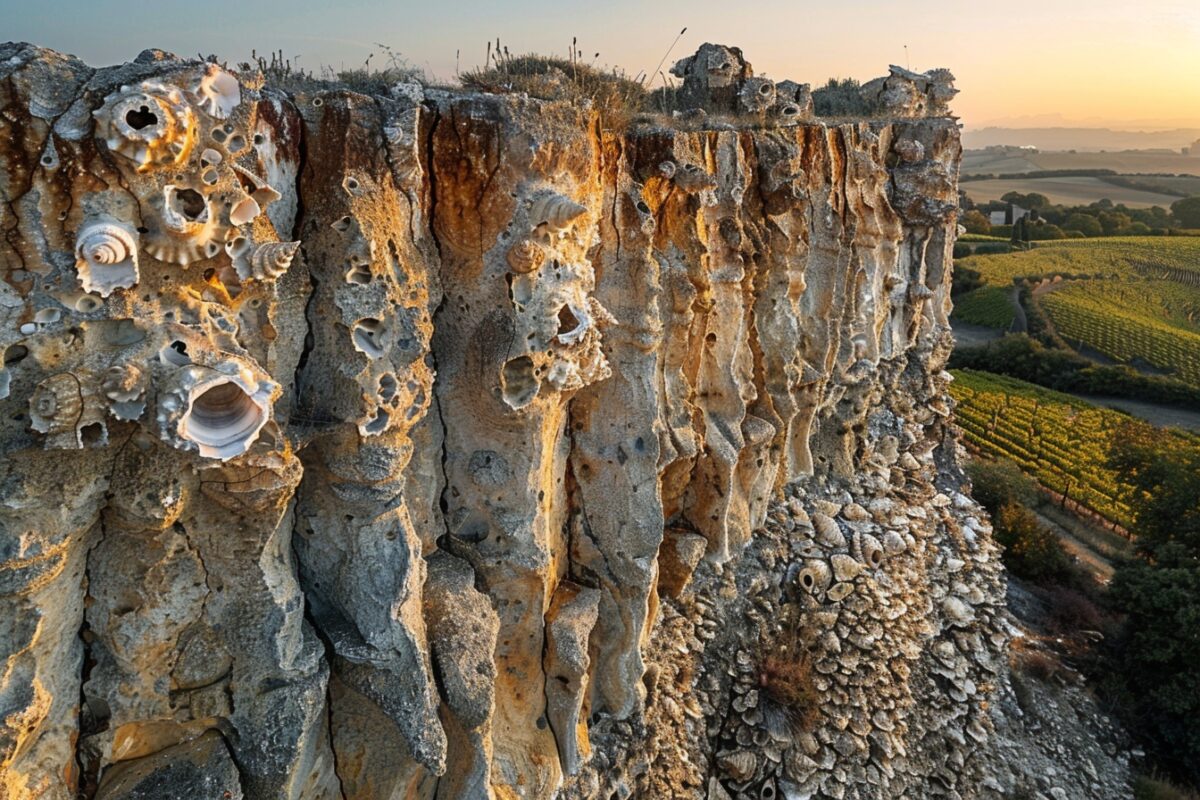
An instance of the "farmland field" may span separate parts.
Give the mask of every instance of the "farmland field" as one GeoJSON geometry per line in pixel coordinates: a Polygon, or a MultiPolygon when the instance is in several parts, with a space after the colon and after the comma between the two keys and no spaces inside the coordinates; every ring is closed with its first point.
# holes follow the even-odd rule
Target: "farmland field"
{"type": "MultiPolygon", "coordinates": [[[[1128,528],[1133,523],[1127,499],[1133,488],[1123,482],[1120,475],[1105,466],[1110,444],[1126,425],[1151,427],[1118,411],[1101,408],[1072,397],[1011,378],[969,370],[957,370],[949,391],[957,403],[956,420],[968,445],[985,456],[1009,458],[1042,485],[1081,504],[1109,520],[1128,528]]],[[[1157,439],[1165,453],[1178,450],[1200,452],[1200,436],[1173,429],[1159,429],[1157,439]]]]}
{"type": "Polygon", "coordinates": [[[985,286],[956,298],[955,317],[972,323],[1005,328],[1012,321],[1003,301],[1014,280],[1060,280],[1037,290],[1037,300],[1061,336],[1121,362],[1138,360],[1174,375],[1190,385],[1200,387],[1200,237],[1123,237],[1106,239],[1070,240],[1040,243],[1032,250],[1000,255],[972,256],[961,263],[980,273],[985,286]]]}
{"type": "Polygon", "coordinates": [[[998,174],[1065,169],[1111,169],[1121,174],[1160,173],[1200,175],[1200,156],[1185,156],[1178,153],[1135,151],[1113,152],[1057,152],[1003,153],[980,150],[965,150],[961,174],[998,174]]]}
{"type": "Polygon", "coordinates": [[[983,286],[956,298],[953,313],[955,317],[971,324],[1003,329],[1008,329],[1012,324],[1015,313],[1009,298],[1009,290],[995,286],[983,286]]]}
{"type": "Polygon", "coordinates": [[[1140,358],[1160,369],[1175,371],[1180,379],[1193,386],[1200,387],[1200,326],[1195,322],[1200,306],[1200,290],[1167,281],[1127,281],[1100,280],[1074,282],[1042,297],[1041,302],[1059,333],[1070,341],[1079,341],[1112,358],[1124,361],[1140,358]]]}
{"type": "Polygon", "coordinates": [[[1079,205],[1088,205],[1103,199],[1132,208],[1148,208],[1154,206],[1169,208],[1172,203],[1178,200],[1180,196],[1115,185],[1097,177],[1032,178],[1016,179],[993,179],[964,182],[961,187],[974,202],[981,203],[998,200],[1008,192],[1030,193],[1037,192],[1048,197],[1051,203],[1070,206],[1079,205]]]}
{"type": "Polygon", "coordinates": [[[983,279],[989,286],[1010,286],[1014,278],[1052,277],[1056,275],[1078,275],[1134,278],[1144,276],[1162,278],[1173,272],[1182,278],[1191,273],[1200,274],[1200,237],[1116,237],[1039,242],[1032,250],[1000,255],[973,256],[962,264],[981,273],[983,279]]]}

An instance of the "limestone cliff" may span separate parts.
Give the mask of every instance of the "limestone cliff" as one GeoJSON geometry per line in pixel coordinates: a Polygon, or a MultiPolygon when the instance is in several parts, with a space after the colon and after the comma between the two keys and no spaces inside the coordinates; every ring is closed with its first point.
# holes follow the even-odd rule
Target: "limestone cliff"
{"type": "Polygon", "coordinates": [[[946,400],[950,266],[960,149],[949,73],[901,71],[864,87],[885,115],[838,124],[813,120],[809,87],[757,78],[738,50],[711,45],[675,66],[692,112],[605,130],[588,106],[397,85],[385,97],[314,85],[284,93],[257,76],[149,50],[127,65],[99,70],[31,45],[0,45],[0,452],[0,797],[496,798],[957,797],[985,792],[978,754],[989,739],[988,698],[1005,673],[1001,573],[987,522],[962,486],[946,400]]]}

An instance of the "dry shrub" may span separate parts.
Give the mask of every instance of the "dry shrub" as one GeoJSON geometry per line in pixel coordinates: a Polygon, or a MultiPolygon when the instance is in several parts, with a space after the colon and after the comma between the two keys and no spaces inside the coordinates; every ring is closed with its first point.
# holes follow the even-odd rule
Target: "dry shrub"
{"type": "Polygon", "coordinates": [[[1200,800],[1200,796],[1194,792],[1178,786],[1157,776],[1148,776],[1142,775],[1135,778],[1133,787],[1135,800],[1200,800]]]}
{"type": "Polygon", "coordinates": [[[807,654],[787,651],[768,652],[759,662],[758,670],[760,701],[764,700],[785,716],[794,729],[802,731],[812,730],[818,721],[820,713],[820,696],[815,684],[811,659],[807,654]]]}
{"type": "Polygon", "coordinates": [[[1049,609],[1047,623],[1052,630],[1062,635],[1073,634],[1083,630],[1097,631],[1104,627],[1105,620],[1103,612],[1087,595],[1073,589],[1062,587],[1052,587],[1044,590],[1044,597],[1049,609]]]}
{"type": "Polygon", "coordinates": [[[1010,665],[1017,673],[1045,682],[1057,677],[1063,666],[1058,659],[1042,650],[1038,649],[1021,638],[1013,641],[1010,647],[1010,665]]]}

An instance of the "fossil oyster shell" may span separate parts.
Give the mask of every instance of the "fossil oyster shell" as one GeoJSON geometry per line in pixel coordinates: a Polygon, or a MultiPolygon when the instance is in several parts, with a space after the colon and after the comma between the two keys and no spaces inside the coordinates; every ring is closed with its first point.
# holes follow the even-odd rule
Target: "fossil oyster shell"
{"type": "Polygon", "coordinates": [[[226,119],[241,102],[240,86],[237,79],[213,63],[209,63],[193,92],[196,103],[208,114],[217,119],[226,119]]]}
{"type": "Polygon", "coordinates": [[[196,129],[194,112],[179,89],[153,82],[145,82],[137,87],[125,86],[107,98],[104,103],[94,114],[97,121],[97,133],[106,143],[110,151],[120,154],[136,163],[140,172],[154,167],[178,164],[186,159],[195,141],[196,129]]]}
{"type": "Polygon", "coordinates": [[[740,750],[718,756],[717,761],[722,771],[736,781],[747,781],[754,777],[758,767],[757,756],[749,750],[740,750]]]}
{"type": "MultiPolygon", "coordinates": [[[[253,202],[260,210],[279,199],[283,196],[266,181],[251,171],[237,164],[232,164],[233,168],[250,193],[248,200],[253,202]]],[[[242,224],[251,220],[257,215],[258,211],[251,213],[247,212],[241,212],[246,218],[240,222],[233,219],[234,215],[231,211],[231,222],[236,225],[242,224]]],[[[243,204],[248,203],[244,199],[243,204]]]]}
{"type": "Polygon", "coordinates": [[[166,386],[159,399],[157,420],[162,438],[179,449],[196,450],[203,457],[225,461],[243,454],[253,445],[263,427],[270,420],[272,401],[281,388],[269,379],[258,379],[250,370],[235,363],[225,363],[217,369],[193,365],[180,368],[166,386]]]}
{"type": "Polygon", "coordinates": [[[579,204],[560,194],[554,193],[545,193],[535,198],[530,206],[529,217],[531,228],[554,232],[562,231],[569,227],[572,223],[586,212],[586,207],[579,204]]]}
{"type": "Polygon", "coordinates": [[[96,292],[105,298],[118,288],[130,288],[137,284],[139,277],[137,252],[138,246],[138,233],[132,228],[120,223],[105,221],[95,221],[83,226],[78,233],[75,248],[77,276],[81,286],[87,292],[96,292]]]}

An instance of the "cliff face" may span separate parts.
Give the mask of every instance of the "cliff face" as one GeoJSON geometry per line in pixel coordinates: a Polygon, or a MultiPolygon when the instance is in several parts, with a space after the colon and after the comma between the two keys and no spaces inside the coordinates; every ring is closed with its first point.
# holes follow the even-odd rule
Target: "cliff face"
{"type": "Polygon", "coordinates": [[[1003,672],[1002,578],[986,520],[962,490],[945,398],[951,244],[955,230],[958,127],[945,113],[949,74],[898,71],[871,86],[890,116],[838,125],[812,121],[808,88],[756,78],[737,50],[708,46],[675,68],[704,114],[603,131],[593,110],[510,95],[455,94],[399,85],[387,97],[319,87],[286,95],[253,77],[147,50],[134,63],[101,71],[30,45],[0,46],[0,350],[0,610],[0,796],[333,798],[969,796],[978,789],[988,696],[1003,672]]]}

